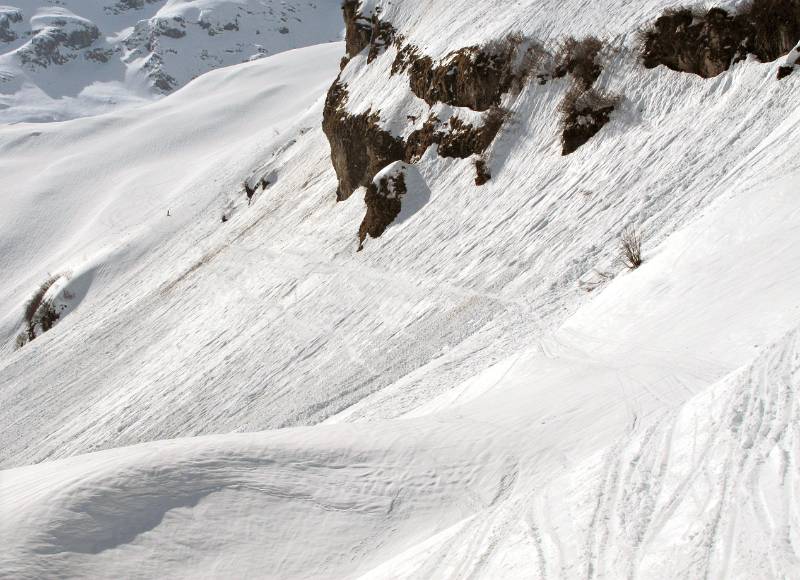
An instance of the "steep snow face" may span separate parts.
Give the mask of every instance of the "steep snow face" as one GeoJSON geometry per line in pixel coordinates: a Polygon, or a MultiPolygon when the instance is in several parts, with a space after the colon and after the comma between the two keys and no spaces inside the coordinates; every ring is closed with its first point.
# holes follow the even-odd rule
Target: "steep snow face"
{"type": "Polygon", "coordinates": [[[337,0],[322,0],[318,2],[290,2],[274,0],[126,0],[97,2],[67,1],[54,6],[31,0],[18,0],[14,6],[0,6],[0,122],[60,120],[107,111],[122,105],[142,103],[181,87],[194,78],[213,69],[260,58],[287,50],[336,40],[340,37],[342,26],[337,0]]]}
{"type": "MultiPolygon", "coordinates": [[[[0,575],[30,579],[57,575],[96,577],[602,578],[795,577],[800,575],[798,386],[800,314],[800,256],[798,75],[775,79],[779,63],[741,62],[712,79],[641,66],[634,51],[636,30],[666,7],[665,2],[414,2],[371,3],[390,24],[432,58],[503,35],[517,23],[542,40],[595,32],[609,41],[597,87],[621,96],[606,125],[572,155],[561,155],[559,105],[573,82],[569,77],[532,80],[501,98],[509,116],[483,156],[492,179],[478,187],[473,158],[444,157],[435,144],[411,159],[388,164],[371,184],[402,208],[378,239],[368,238],[358,253],[366,188],[336,203],[337,180],[321,125],[326,93],[339,72],[344,43],[307,48],[208,73],[154,104],[84,120],[0,127],[0,173],[11,186],[0,207],[0,373],[0,537],[0,575]],[[63,316],[52,329],[15,350],[27,300],[51,277],[63,316]],[[630,224],[644,235],[644,264],[631,272],[618,263],[618,235],[630,224]]],[[[479,123],[484,113],[427,101],[411,93],[409,72],[391,73],[398,47],[353,55],[338,79],[348,86],[347,114],[372,113],[377,128],[406,140],[429,113],[447,125],[455,117],[479,123]]]]}

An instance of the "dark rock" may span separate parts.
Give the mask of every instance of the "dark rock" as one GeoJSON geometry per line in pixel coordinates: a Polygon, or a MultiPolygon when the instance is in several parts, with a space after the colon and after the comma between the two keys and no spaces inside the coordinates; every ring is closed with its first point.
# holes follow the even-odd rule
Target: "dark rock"
{"type": "Polygon", "coordinates": [[[668,11],[640,34],[640,41],[643,64],[648,68],[664,65],[673,70],[691,73],[707,78],[716,76],[728,69],[733,64],[746,58],[747,54],[753,54],[762,62],[768,62],[776,59],[790,51],[800,37],[800,0],[754,0],[748,10],[732,15],[720,8],[713,8],[704,13],[694,13],[689,9],[668,11]]]}
{"type": "Polygon", "coordinates": [[[368,62],[372,62],[382,51],[395,40],[395,30],[391,24],[381,21],[377,13],[367,16],[360,13],[357,0],[348,0],[343,3],[342,7],[345,24],[345,31],[346,53],[351,58],[360,53],[369,46],[368,62]]]}
{"type": "Polygon", "coordinates": [[[474,127],[453,116],[445,124],[432,115],[421,128],[411,133],[405,141],[390,134],[379,126],[379,117],[377,113],[371,112],[355,115],[349,114],[345,108],[347,92],[343,85],[336,81],[329,91],[323,114],[323,128],[331,148],[331,159],[339,181],[337,200],[345,200],[359,187],[368,187],[377,173],[392,162],[401,161],[410,162],[419,157],[433,144],[437,144],[439,153],[443,157],[467,158],[484,152],[492,142],[502,126],[507,114],[501,107],[493,107],[485,113],[482,126],[474,127]]]}
{"type": "Polygon", "coordinates": [[[16,8],[8,7],[0,7],[0,42],[12,42],[18,38],[18,34],[12,29],[12,25],[15,24],[21,23],[23,19],[22,11],[16,8]]]}
{"type": "Polygon", "coordinates": [[[387,165],[404,157],[404,143],[379,127],[377,114],[372,112],[356,115],[349,114],[345,109],[347,94],[346,88],[337,80],[328,92],[323,113],[323,130],[327,137],[331,148],[331,159],[339,181],[337,196],[338,202],[347,199],[358,187],[370,185],[375,175],[387,165]]]}
{"type": "Polygon", "coordinates": [[[563,127],[562,138],[562,155],[569,155],[587,142],[602,129],[604,125],[608,123],[611,113],[615,107],[617,98],[599,92],[594,89],[584,91],[580,85],[575,85],[566,95],[560,106],[563,127]]]}
{"type": "Polygon", "coordinates": [[[53,21],[54,25],[48,26],[38,31],[28,44],[16,51],[22,63],[31,66],[47,67],[52,64],[60,65],[75,59],[77,55],[77,50],[89,47],[96,40],[100,37],[100,31],[94,24],[75,20],[70,23],[77,28],[68,32],[63,28],[68,25],[67,21],[53,21]]]}
{"type": "Polygon", "coordinates": [[[85,53],[85,59],[91,60],[102,63],[107,63],[113,55],[114,51],[110,49],[95,48],[90,50],[85,53]]]}
{"type": "Polygon", "coordinates": [[[485,158],[480,157],[475,160],[474,164],[476,171],[476,175],[475,182],[476,186],[481,186],[488,182],[491,178],[491,174],[489,170],[485,158]]]}
{"type": "Polygon", "coordinates": [[[518,44],[510,41],[491,47],[467,47],[450,53],[438,63],[434,63],[430,57],[421,55],[416,47],[407,45],[399,51],[392,68],[393,74],[407,70],[410,80],[410,86],[413,93],[430,105],[441,102],[455,106],[468,107],[479,111],[483,111],[499,104],[503,94],[509,91],[515,76],[513,65],[518,44]]]}
{"type": "Polygon", "coordinates": [[[371,238],[378,238],[400,213],[402,202],[402,197],[407,193],[404,173],[402,171],[380,179],[379,184],[371,183],[365,196],[365,203],[368,209],[358,231],[359,243],[359,251],[363,249],[363,244],[368,234],[371,238]]]}

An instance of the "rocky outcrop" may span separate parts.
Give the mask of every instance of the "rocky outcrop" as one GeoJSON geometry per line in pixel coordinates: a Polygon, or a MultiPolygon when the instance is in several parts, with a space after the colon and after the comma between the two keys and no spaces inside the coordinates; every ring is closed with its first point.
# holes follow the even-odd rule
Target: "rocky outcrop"
{"type": "Polygon", "coordinates": [[[396,161],[412,162],[419,157],[432,145],[438,145],[438,154],[443,157],[465,158],[484,152],[492,142],[502,126],[506,114],[500,107],[493,107],[482,115],[482,125],[476,127],[454,116],[442,120],[432,113],[419,129],[412,132],[405,140],[394,136],[379,126],[379,114],[371,111],[356,116],[346,111],[347,89],[337,80],[329,91],[323,113],[323,130],[330,144],[332,163],[338,178],[337,201],[345,200],[359,187],[369,187],[373,179],[381,169],[396,161]]]}
{"type": "Polygon", "coordinates": [[[474,160],[474,165],[476,172],[475,182],[476,186],[481,186],[485,184],[491,180],[491,174],[486,161],[483,157],[479,157],[474,160]]]}
{"type": "Polygon", "coordinates": [[[563,127],[562,138],[562,155],[569,155],[587,142],[595,135],[609,122],[611,113],[614,109],[617,99],[612,96],[606,95],[594,89],[585,90],[576,85],[566,95],[560,106],[563,127]]]}
{"type": "Polygon", "coordinates": [[[23,14],[20,9],[12,7],[0,6],[0,42],[11,42],[20,37],[14,29],[14,25],[22,23],[23,19],[23,14]]]}
{"type": "Polygon", "coordinates": [[[438,148],[438,154],[443,157],[458,158],[467,158],[473,155],[483,153],[493,141],[500,129],[507,115],[506,111],[499,107],[493,107],[482,116],[482,125],[476,127],[467,123],[454,115],[443,122],[433,113],[420,129],[415,131],[410,135],[405,143],[404,159],[408,162],[420,157],[430,146],[436,144],[438,148]]]}
{"type": "Polygon", "coordinates": [[[383,168],[394,161],[403,159],[405,152],[405,145],[403,141],[394,137],[378,125],[379,118],[376,113],[370,112],[358,115],[349,114],[346,110],[347,92],[345,87],[337,80],[328,92],[323,114],[323,130],[328,139],[331,149],[331,159],[338,178],[337,201],[346,200],[358,187],[370,185],[375,175],[383,168]]]}
{"type": "Polygon", "coordinates": [[[792,74],[800,63],[800,42],[794,48],[787,56],[783,65],[779,67],[776,76],[778,80],[780,80],[792,74]]]}
{"type": "Polygon", "coordinates": [[[139,10],[150,4],[158,2],[160,0],[118,0],[115,4],[103,7],[104,11],[110,14],[118,15],[131,10],[139,10]]]}
{"type": "Polygon", "coordinates": [[[427,120],[404,140],[390,134],[379,126],[379,112],[370,111],[356,116],[346,111],[347,89],[338,78],[329,91],[323,115],[323,129],[330,143],[332,163],[338,178],[337,200],[347,199],[357,187],[369,187],[376,174],[390,163],[401,160],[409,162],[422,155],[426,149],[436,143],[440,156],[464,158],[484,152],[499,132],[506,115],[499,105],[502,95],[527,72],[524,65],[532,59],[519,56],[519,50],[533,51],[533,45],[519,37],[510,36],[498,42],[481,47],[467,47],[453,52],[436,64],[412,45],[405,45],[390,23],[381,21],[377,12],[368,16],[360,12],[358,0],[346,0],[342,6],[346,32],[346,55],[342,67],[354,56],[368,50],[368,63],[392,42],[398,46],[398,53],[392,65],[391,74],[408,73],[412,92],[431,106],[441,103],[484,112],[481,125],[476,127],[451,114],[442,120],[433,111],[427,120]]]}
{"type": "Polygon", "coordinates": [[[347,57],[351,59],[369,46],[368,62],[372,61],[383,49],[392,43],[395,37],[395,29],[388,23],[381,21],[378,12],[368,16],[362,14],[359,10],[359,0],[346,0],[342,5],[343,16],[345,23],[345,45],[347,57]]]}
{"type": "Polygon", "coordinates": [[[379,238],[388,226],[396,219],[402,208],[402,199],[407,193],[405,166],[401,164],[397,164],[388,168],[369,185],[365,197],[365,203],[367,208],[365,216],[360,225],[358,234],[359,240],[359,252],[362,248],[368,234],[372,238],[379,238]]]}
{"type": "Polygon", "coordinates": [[[569,37],[560,42],[553,59],[552,78],[561,78],[568,75],[572,78],[572,86],[567,92],[559,105],[562,127],[561,141],[562,145],[562,155],[569,155],[586,143],[600,131],[610,120],[610,116],[618,101],[618,97],[603,93],[593,87],[602,72],[600,56],[604,43],[595,37],[590,36],[580,40],[569,37]]]}
{"type": "Polygon", "coordinates": [[[100,38],[100,31],[95,24],[85,19],[65,12],[56,16],[49,15],[37,17],[33,31],[34,35],[28,43],[18,49],[16,53],[22,64],[32,68],[40,67],[44,68],[50,65],[61,65],[75,59],[81,54],[81,50],[89,47],[100,38]]]}
{"type": "Polygon", "coordinates": [[[343,17],[345,24],[345,48],[347,56],[351,58],[357,55],[369,45],[372,34],[372,18],[363,16],[359,11],[359,0],[346,0],[342,5],[343,17]]]}
{"type": "Polygon", "coordinates": [[[441,102],[460,107],[466,107],[482,112],[493,106],[499,106],[503,94],[509,91],[516,75],[514,64],[522,40],[510,37],[504,41],[483,47],[468,47],[452,52],[436,64],[430,57],[421,55],[418,49],[411,45],[406,45],[399,50],[392,68],[392,73],[407,72],[410,80],[410,87],[413,93],[430,105],[441,102]]]}
{"type": "MultiPolygon", "coordinates": [[[[338,78],[329,91],[323,113],[323,129],[330,143],[332,163],[338,178],[337,201],[346,200],[358,187],[365,187],[366,214],[359,228],[360,250],[367,236],[379,237],[400,212],[406,188],[403,173],[390,175],[380,173],[395,162],[413,163],[435,144],[439,156],[465,158],[484,153],[496,137],[508,114],[499,106],[503,95],[523,81],[533,68],[535,45],[519,37],[511,36],[487,45],[461,48],[436,63],[412,45],[406,44],[389,23],[381,21],[378,11],[369,15],[361,14],[358,0],[346,0],[342,6],[346,32],[346,56],[342,61],[342,69],[355,56],[367,51],[367,65],[393,43],[399,49],[391,68],[391,74],[408,73],[409,90],[432,108],[421,126],[415,118],[408,119],[417,126],[403,138],[391,134],[381,127],[379,110],[353,114],[347,111],[348,88],[338,78]],[[467,122],[449,107],[468,108],[481,113],[481,123],[467,122]]],[[[484,162],[480,178],[488,181],[488,171],[484,162]]]]}
{"type": "Polygon", "coordinates": [[[754,0],[748,10],[732,15],[722,8],[713,8],[704,13],[697,13],[688,8],[668,11],[640,34],[642,60],[647,69],[662,65],[676,71],[691,73],[707,78],[717,76],[752,53],[762,62],[772,61],[789,52],[800,38],[800,0],[754,0]]]}

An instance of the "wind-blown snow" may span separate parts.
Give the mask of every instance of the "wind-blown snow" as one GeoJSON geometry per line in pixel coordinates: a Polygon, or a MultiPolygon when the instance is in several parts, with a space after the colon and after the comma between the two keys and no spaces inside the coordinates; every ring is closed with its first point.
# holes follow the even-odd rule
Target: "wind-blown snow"
{"type": "MultiPolygon", "coordinates": [[[[342,43],[305,48],[209,73],[154,104],[64,123],[0,126],[0,173],[8,189],[0,205],[0,332],[0,546],[0,575],[12,577],[551,578],[790,578],[800,575],[799,494],[800,248],[798,75],[775,81],[776,63],[743,62],[712,80],[639,66],[631,49],[634,29],[666,3],[538,3],[496,11],[498,25],[469,2],[432,2],[451,27],[429,21],[417,2],[394,2],[382,13],[432,52],[466,46],[526,13],[531,27],[555,36],[590,26],[578,9],[590,10],[618,48],[600,82],[625,97],[607,126],[574,154],[561,157],[556,109],[569,81],[530,85],[507,104],[512,116],[488,154],[493,179],[476,188],[472,160],[441,159],[432,148],[413,166],[401,218],[356,253],[363,189],[337,205],[335,177],[320,124],[325,92],[339,70],[342,43]],[[62,273],[75,298],[70,311],[52,330],[14,351],[25,302],[48,275],[62,273]],[[644,235],[644,264],[630,273],[616,262],[617,235],[630,223],[644,235]],[[270,184],[248,203],[241,183],[256,184],[265,175],[270,184]]],[[[387,126],[412,99],[384,91],[389,50],[360,72],[347,70],[352,110],[384,101],[387,126]]]]}

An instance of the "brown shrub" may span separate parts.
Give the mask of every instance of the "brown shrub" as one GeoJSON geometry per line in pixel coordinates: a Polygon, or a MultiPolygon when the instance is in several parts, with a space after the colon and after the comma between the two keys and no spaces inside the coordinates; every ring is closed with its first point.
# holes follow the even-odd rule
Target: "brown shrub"
{"type": "Polygon", "coordinates": [[[556,48],[554,56],[554,70],[553,75],[556,79],[570,74],[585,89],[591,87],[600,75],[603,70],[597,59],[604,46],[602,41],[592,35],[579,40],[571,36],[560,41],[556,48]]]}
{"type": "Polygon", "coordinates": [[[633,270],[639,267],[643,261],[641,251],[642,237],[640,233],[636,230],[634,226],[628,226],[620,235],[619,249],[620,253],[620,260],[629,270],[633,270]]]}
{"type": "Polygon", "coordinates": [[[40,285],[25,305],[24,314],[24,320],[27,328],[16,340],[17,348],[21,348],[25,343],[36,338],[36,327],[41,327],[43,333],[50,330],[55,324],[59,317],[59,313],[52,301],[43,299],[44,297],[53,284],[58,280],[59,276],[51,276],[40,285]],[[26,337],[24,341],[20,338],[23,333],[26,337]]]}

